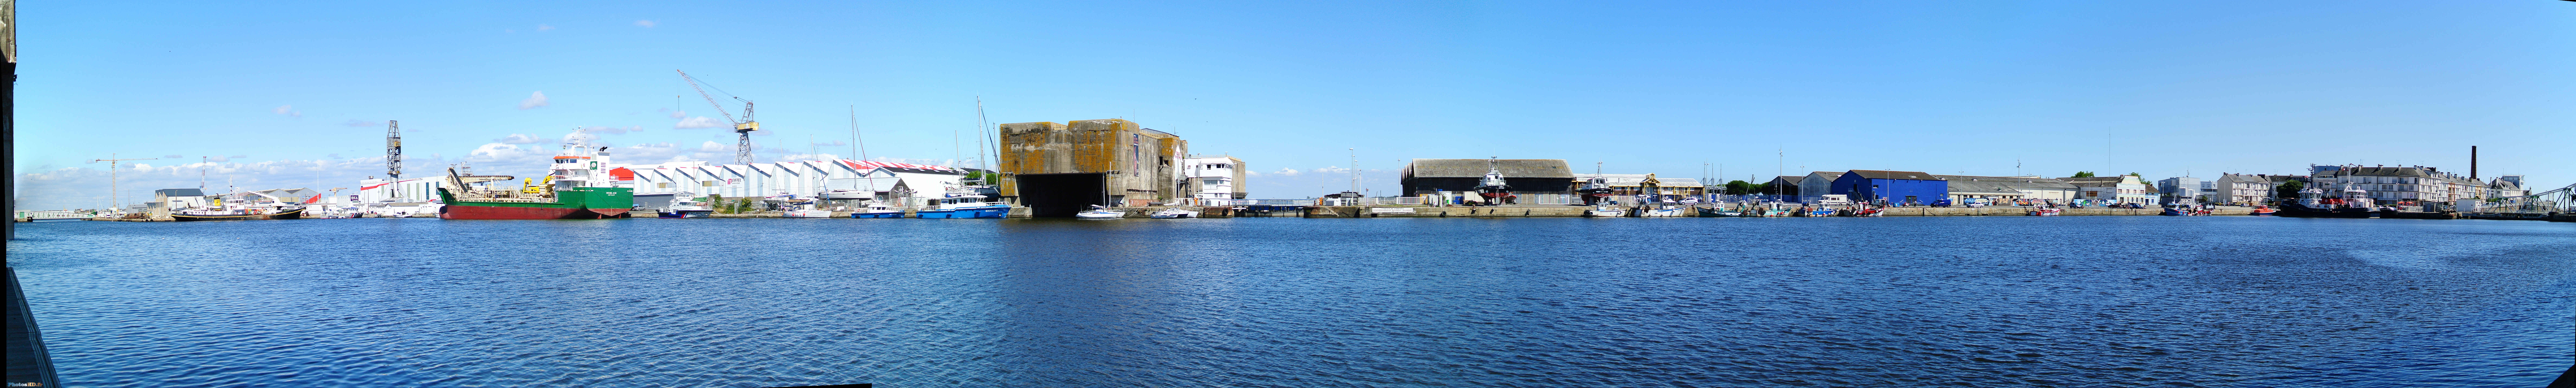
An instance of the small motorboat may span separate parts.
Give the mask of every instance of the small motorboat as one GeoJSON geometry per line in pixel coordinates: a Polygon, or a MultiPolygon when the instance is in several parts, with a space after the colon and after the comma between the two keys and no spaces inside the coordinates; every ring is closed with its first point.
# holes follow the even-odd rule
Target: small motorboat
{"type": "Polygon", "coordinates": [[[1173,207],[1153,212],[1147,216],[1150,218],[1161,219],[1196,218],[1200,215],[1199,211],[1181,207],[1173,207]]]}
{"type": "Polygon", "coordinates": [[[1884,209],[1871,207],[1872,208],[1863,208],[1856,210],[1852,213],[1852,216],[1864,217],[1883,216],[1884,214],[1884,209]]]}
{"type": "Polygon", "coordinates": [[[1583,217],[1626,217],[1629,209],[1606,206],[1596,206],[1595,208],[1584,211],[1583,217]]]}
{"type": "Polygon", "coordinates": [[[893,209],[887,202],[880,200],[869,200],[862,202],[862,208],[854,211],[850,214],[850,218],[903,218],[904,211],[900,209],[893,209]]]}
{"type": "Polygon", "coordinates": [[[2060,215],[2061,210],[2053,208],[2041,208],[2031,210],[2027,213],[2032,216],[2056,216],[2060,215]]]}
{"type": "Polygon", "coordinates": [[[1813,208],[1809,208],[1803,216],[1814,217],[1818,217],[1835,216],[1839,214],[1840,210],[1838,209],[1827,207],[1817,207],[1813,208]]]}
{"type": "Polygon", "coordinates": [[[1684,217],[1690,215],[1689,210],[1691,208],[1676,206],[1665,206],[1652,209],[1639,210],[1638,217],[1684,217]]]}
{"type": "Polygon", "coordinates": [[[1090,205],[1091,209],[1076,213],[1074,217],[1078,219],[1118,219],[1126,216],[1126,212],[1110,210],[1104,206],[1098,205],[1090,205]]]}
{"type": "Polygon", "coordinates": [[[1731,210],[1721,207],[1719,208],[1697,208],[1698,215],[1701,217],[1739,217],[1746,216],[1744,212],[1736,210],[1731,210]]]}
{"type": "Polygon", "coordinates": [[[2249,215],[2258,216],[2276,216],[2276,210],[2268,206],[2255,206],[2249,215]]]}

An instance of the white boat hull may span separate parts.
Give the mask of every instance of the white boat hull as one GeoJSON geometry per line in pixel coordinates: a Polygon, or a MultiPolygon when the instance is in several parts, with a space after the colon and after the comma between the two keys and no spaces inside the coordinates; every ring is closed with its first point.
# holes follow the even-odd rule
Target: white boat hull
{"type": "Polygon", "coordinates": [[[781,216],[784,218],[831,218],[831,212],[824,210],[795,210],[786,212],[781,216]]]}
{"type": "Polygon", "coordinates": [[[1081,219],[1119,219],[1125,216],[1125,212],[1109,211],[1084,211],[1076,214],[1074,218],[1081,219]]]}

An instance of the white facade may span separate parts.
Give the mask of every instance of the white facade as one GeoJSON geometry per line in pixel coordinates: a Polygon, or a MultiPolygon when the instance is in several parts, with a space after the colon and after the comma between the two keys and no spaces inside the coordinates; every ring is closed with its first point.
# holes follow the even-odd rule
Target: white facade
{"type": "Polygon", "coordinates": [[[2269,175],[2253,174],[2236,174],[2228,173],[2211,182],[2211,201],[2220,203],[2237,204],[2260,204],[2273,195],[2274,182],[2269,175]]]}
{"type": "Polygon", "coordinates": [[[361,181],[358,197],[360,203],[392,203],[396,202],[407,203],[436,201],[437,197],[436,189],[443,187],[445,178],[441,177],[425,177],[403,178],[398,183],[379,178],[370,177],[361,181]]]}
{"type": "Polygon", "coordinates": [[[943,166],[860,161],[842,159],[718,165],[698,161],[614,166],[609,174],[618,177],[618,187],[633,187],[637,195],[652,194],[685,193],[692,195],[718,195],[727,198],[750,198],[786,195],[809,198],[826,191],[845,190],[877,192],[880,199],[909,199],[895,206],[920,206],[942,195],[948,186],[959,185],[963,177],[963,171],[943,166]]]}
{"type": "Polygon", "coordinates": [[[1243,182],[1246,170],[1241,160],[1225,155],[1192,155],[1183,159],[1182,177],[1190,187],[1186,191],[1191,198],[1206,199],[1246,199],[1248,195],[1243,182]]]}
{"type": "Polygon", "coordinates": [[[2156,194],[2147,183],[2137,176],[2121,175],[2116,177],[2064,178],[2059,179],[2077,186],[2076,199],[2111,201],[2115,203],[2131,203],[2145,205],[2157,204],[2156,194]]]}

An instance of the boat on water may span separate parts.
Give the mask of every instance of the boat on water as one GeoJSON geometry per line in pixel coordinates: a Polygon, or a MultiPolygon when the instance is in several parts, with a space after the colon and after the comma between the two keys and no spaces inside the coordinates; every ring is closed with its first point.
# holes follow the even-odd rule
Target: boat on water
{"type": "Polygon", "coordinates": [[[985,202],[986,195],[979,192],[978,188],[969,186],[951,186],[945,192],[945,197],[938,199],[934,209],[916,211],[916,218],[1006,218],[1010,210],[1010,204],[1003,202],[985,202]]]}
{"type": "Polygon", "coordinates": [[[2162,209],[2161,215],[2168,216],[2203,216],[2212,215],[2211,211],[2196,206],[2178,205],[2168,205],[2162,209]]]}
{"type": "Polygon", "coordinates": [[[1821,207],[1807,208],[1802,216],[1815,217],[1820,217],[1835,216],[1839,215],[1839,209],[1819,206],[1821,207]]]}
{"type": "Polygon", "coordinates": [[[669,204],[662,208],[656,210],[657,218],[674,219],[699,218],[707,218],[713,213],[713,209],[697,197],[689,197],[675,196],[669,204]]]}
{"type": "Polygon", "coordinates": [[[1148,215],[1149,218],[1162,219],[1191,218],[1198,218],[1201,212],[1199,210],[1183,207],[1173,207],[1157,211],[1148,215]]]}
{"type": "Polygon", "coordinates": [[[1110,210],[1104,206],[1098,205],[1090,205],[1091,209],[1076,213],[1074,218],[1081,219],[1116,219],[1125,217],[1126,213],[1122,211],[1118,211],[1110,210]]]}
{"type": "Polygon", "coordinates": [[[2036,209],[2033,209],[2028,212],[2028,215],[2033,216],[2056,216],[2060,215],[2061,211],[2060,209],[2050,208],[2040,208],[2036,209]]]}
{"type": "Polygon", "coordinates": [[[1591,209],[1586,210],[1583,214],[1584,217],[1624,217],[1628,215],[1629,209],[1609,206],[1612,204],[1606,202],[1591,209]]]}
{"type": "Polygon", "coordinates": [[[2277,211],[2269,206],[2259,205],[2252,208],[2250,215],[2257,216],[2275,216],[2277,211]]]}
{"type": "Polygon", "coordinates": [[[1710,208],[1696,208],[1697,212],[1700,217],[1741,217],[1746,216],[1744,211],[1732,210],[1721,207],[1712,207],[1710,208]]]}
{"type": "Polygon", "coordinates": [[[1691,208],[1678,206],[1662,206],[1652,209],[1642,209],[1637,212],[1637,217],[1684,217],[1692,215],[1690,211],[1691,208]]]}
{"type": "Polygon", "coordinates": [[[304,214],[305,208],[299,207],[292,207],[275,210],[250,208],[222,209],[218,208],[185,210],[169,214],[176,221],[219,221],[242,220],[285,220],[300,219],[304,214]]]}
{"type": "Polygon", "coordinates": [[[851,213],[849,218],[903,218],[904,210],[892,208],[887,202],[880,200],[869,200],[862,203],[862,208],[851,213]]]}
{"type": "Polygon", "coordinates": [[[445,205],[438,209],[438,217],[444,219],[591,219],[628,218],[634,206],[633,188],[613,187],[615,178],[609,173],[608,161],[610,154],[607,147],[590,147],[578,128],[553,160],[550,172],[543,181],[523,180],[525,187],[515,190],[469,185],[454,168],[448,169],[445,187],[438,188],[438,196],[445,205]]]}
{"type": "Polygon", "coordinates": [[[787,210],[782,213],[782,218],[831,218],[831,211],[819,209],[814,204],[808,203],[809,204],[798,205],[798,208],[787,210]]]}
{"type": "Polygon", "coordinates": [[[1853,211],[1851,215],[1859,217],[1866,217],[1883,216],[1885,213],[1884,208],[1872,207],[1863,207],[1853,211]]]}
{"type": "Polygon", "coordinates": [[[2335,218],[2370,218],[2383,216],[2380,207],[2363,185],[2351,182],[2349,176],[2339,174],[2329,183],[2318,183],[2300,191],[2297,199],[2284,199],[2275,201],[2278,216],[2287,217],[2335,218]]]}

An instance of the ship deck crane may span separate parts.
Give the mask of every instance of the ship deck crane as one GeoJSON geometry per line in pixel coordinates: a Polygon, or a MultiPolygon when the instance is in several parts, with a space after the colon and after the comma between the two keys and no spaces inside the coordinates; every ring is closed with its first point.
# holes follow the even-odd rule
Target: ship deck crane
{"type": "Polygon", "coordinates": [[[753,118],[753,103],[749,100],[734,96],[728,96],[744,103],[743,116],[737,121],[722,103],[712,97],[699,82],[683,71],[675,70],[696,91],[733,125],[733,129],[738,135],[736,163],[747,165],[753,163],[752,150],[752,144],[749,138],[751,132],[759,129],[759,124],[753,118]]]}

